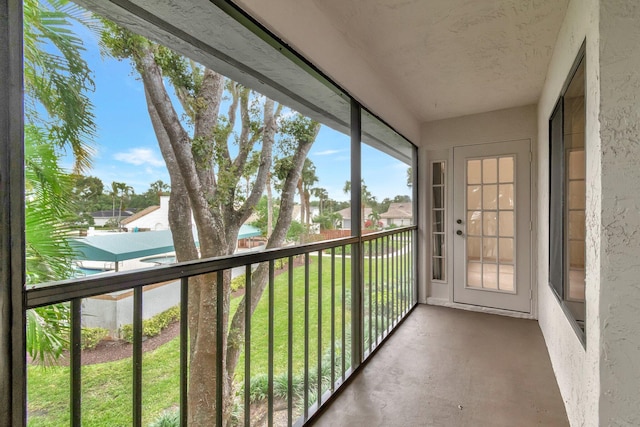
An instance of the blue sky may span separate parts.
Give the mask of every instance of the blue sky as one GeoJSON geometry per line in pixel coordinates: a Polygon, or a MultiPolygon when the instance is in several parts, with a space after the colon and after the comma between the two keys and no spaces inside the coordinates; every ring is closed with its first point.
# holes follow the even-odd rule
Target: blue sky
{"type": "MultiPolygon", "coordinates": [[[[138,79],[128,61],[121,61],[101,56],[95,35],[84,29],[75,28],[85,40],[86,50],[85,57],[94,73],[95,91],[92,96],[98,128],[92,169],[85,174],[99,177],[108,188],[112,181],[124,182],[133,187],[136,193],[141,193],[149,189],[149,184],[157,180],[170,181],[148,115],[142,84],[138,79]]],[[[316,186],[326,188],[331,199],[346,200],[350,197],[343,192],[344,183],[350,179],[350,140],[348,136],[323,126],[309,155],[310,160],[316,165],[319,181],[316,186]]],[[[406,184],[406,165],[368,146],[364,146],[362,173],[369,190],[380,200],[397,195],[412,194],[406,184]]],[[[67,159],[67,167],[72,162],[67,159]]]]}

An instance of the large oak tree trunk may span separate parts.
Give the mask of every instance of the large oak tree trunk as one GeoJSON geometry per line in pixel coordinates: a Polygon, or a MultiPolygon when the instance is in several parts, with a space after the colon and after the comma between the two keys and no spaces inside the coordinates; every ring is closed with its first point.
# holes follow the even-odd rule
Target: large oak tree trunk
{"type": "MultiPolygon", "coordinates": [[[[247,219],[263,193],[272,162],[272,153],[281,107],[266,99],[263,107],[262,128],[257,131],[250,121],[249,90],[231,82],[227,87],[233,98],[227,116],[227,130],[233,130],[236,120],[236,110],[240,109],[241,130],[238,140],[239,152],[235,159],[230,157],[226,139],[221,138],[219,115],[225,78],[210,70],[204,68],[200,87],[192,99],[186,99],[185,90],[177,88],[176,93],[187,111],[191,105],[194,134],[191,138],[182,125],[165,88],[162,70],[155,60],[155,46],[149,43],[140,43],[132,57],[143,82],[150,116],[171,180],[171,195],[169,207],[169,220],[178,261],[229,255],[234,252],[240,227],[247,219]],[[252,190],[241,203],[236,200],[235,192],[248,156],[257,140],[261,141],[260,163],[252,190]],[[193,234],[194,224],[197,231],[199,249],[193,234]]],[[[254,274],[251,301],[242,300],[229,328],[230,286],[231,272],[226,270],[220,283],[215,273],[192,278],[189,282],[189,317],[190,369],[188,400],[188,425],[197,426],[216,425],[216,412],[221,411],[225,424],[229,424],[234,395],[233,379],[244,335],[244,315],[247,305],[252,314],[266,287],[268,270],[261,265],[254,274]],[[218,358],[222,358],[223,408],[216,407],[217,365],[218,358]],[[222,344],[217,346],[218,328],[222,328],[222,344]],[[222,323],[217,322],[217,309],[222,309],[222,323]],[[222,287],[222,301],[218,301],[218,287],[222,287]]],[[[268,248],[282,246],[291,220],[295,190],[307,155],[319,130],[319,125],[314,123],[311,136],[298,141],[292,167],[285,180],[281,198],[280,214],[267,243],[268,248]]]]}

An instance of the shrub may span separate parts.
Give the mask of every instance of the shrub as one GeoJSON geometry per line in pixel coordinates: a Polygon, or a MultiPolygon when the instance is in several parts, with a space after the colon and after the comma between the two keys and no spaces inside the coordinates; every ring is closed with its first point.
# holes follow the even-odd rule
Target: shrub
{"type": "Polygon", "coordinates": [[[92,349],[96,347],[98,343],[104,339],[108,334],[108,330],[104,328],[95,327],[97,328],[82,328],[81,337],[81,349],[92,349]]]}
{"type": "Polygon", "coordinates": [[[250,383],[250,398],[251,402],[255,402],[261,400],[266,399],[268,395],[268,374],[259,374],[251,378],[250,383]]]}
{"type": "Polygon", "coordinates": [[[180,427],[180,420],[179,411],[165,411],[152,423],[148,427],[180,427]]]}
{"type": "Polygon", "coordinates": [[[245,274],[242,274],[232,279],[230,285],[231,287],[231,291],[234,292],[240,289],[244,289],[244,288],[246,284],[246,279],[245,274]]]}
{"type": "MultiPolygon", "coordinates": [[[[179,306],[175,306],[146,320],[143,320],[142,331],[143,336],[152,337],[157,335],[164,329],[172,323],[180,319],[180,311],[179,306]]],[[[133,324],[128,324],[121,327],[121,338],[129,342],[133,342],[133,324]]]]}

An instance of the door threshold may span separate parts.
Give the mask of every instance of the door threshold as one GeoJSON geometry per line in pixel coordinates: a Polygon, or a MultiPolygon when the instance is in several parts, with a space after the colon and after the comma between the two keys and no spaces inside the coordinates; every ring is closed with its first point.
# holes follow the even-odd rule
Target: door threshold
{"type": "Polygon", "coordinates": [[[426,303],[429,305],[441,306],[464,310],[504,316],[509,317],[536,320],[536,317],[531,313],[526,313],[489,307],[480,306],[453,302],[445,299],[428,297],[426,303]]]}

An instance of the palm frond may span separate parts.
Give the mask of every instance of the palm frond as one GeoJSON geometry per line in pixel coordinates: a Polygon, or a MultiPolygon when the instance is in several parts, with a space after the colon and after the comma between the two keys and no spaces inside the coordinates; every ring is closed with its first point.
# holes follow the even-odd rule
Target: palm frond
{"type": "Polygon", "coordinates": [[[24,0],[25,27],[24,34],[25,90],[27,99],[25,105],[27,122],[45,126],[58,147],[70,147],[75,159],[75,171],[79,172],[90,167],[90,160],[93,153],[92,142],[96,132],[95,117],[93,113],[93,105],[88,95],[95,90],[91,71],[82,54],[85,49],[83,41],[73,32],[73,21],[85,25],[96,21],[89,28],[96,28],[98,22],[92,16],[79,7],[64,0],[24,0]],[[42,110],[46,111],[47,116],[44,120],[39,118],[42,110]]]}
{"type": "Polygon", "coordinates": [[[46,366],[51,365],[58,359],[64,350],[68,348],[70,327],[69,323],[70,313],[68,304],[56,304],[52,305],[33,309],[27,311],[27,351],[32,360],[40,363],[46,366]]]}

